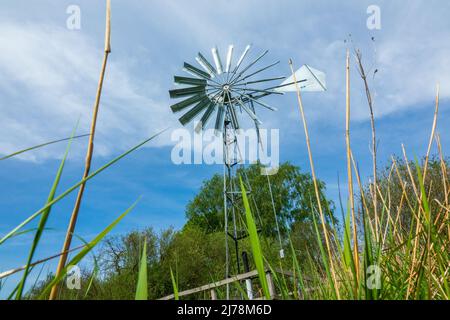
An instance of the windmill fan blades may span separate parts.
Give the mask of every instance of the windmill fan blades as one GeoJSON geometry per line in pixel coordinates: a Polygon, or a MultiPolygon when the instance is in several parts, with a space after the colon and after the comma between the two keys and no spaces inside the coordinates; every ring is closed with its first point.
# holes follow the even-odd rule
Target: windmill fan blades
{"type": "Polygon", "coordinates": [[[237,100],[241,107],[251,118],[254,122],[258,124],[262,124],[260,120],[257,117],[255,113],[246,106],[245,105],[239,98],[238,100],[237,100]]]}
{"type": "Polygon", "coordinates": [[[209,74],[195,67],[190,64],[185,62],[184,65],[184,70],[187,72],[200,77],[201,78],[206,79],[210,79],[211,77],[209,74]]]}
{"type": "Polygon", "coordinates": [[[266,51],[265,51],[261,54],[246,67],[238,74],[241,75],[245,73],[245,72],[255,64],[269,52],[267,49],[266,51]]]}
{"type": "Polygon", "coordinates": [[[226,62],[226,66],[225,71],[228,73],[230,70],[231,65],[232,61],[232,58],[234,47],[233,45],[230,45],[228,49],[226,62]]]}
{"type": "Polygon", "coordinates": [[[177,84],[196,85],[205,85],[206,87],[207,82],[205,79],[191,78],[190,77],[174,76],[174,82],[177,84]]]}
{"type": "Polygon", "coordinates": [[[271,106],[258,100],[260,98],[270,94],[271,93],[264,93],[258,96],[252,96],[244,94],[241,95],[245,98],[246,98],[245,100],[243,99],[245,102],[250,101],[252,101],[272,111],[277,111],[277,108],[271,106]]]}
{"type": "Polygon", "coordinates": [[[218,51],[217,47],[215,47],[211,49],[212,51],[213,58],[216,66],[217,74],[222,74],[222,69],[223,71],[221,60],[218,51]]]}
{"type": "Polygon", "coordinates": [[[196,60],[205,70],[207,72],[213,77],[216,72],[216,71],[209,61],[199,52],[197,58],[196,56],[196,60]]]}
{"type": "Polygon", "coordinates": [[[194,107],[180,118],[179,120],[182,125],[184,125],[188,123],[201,112],[211,103],[209,99],[209,98],[206,97],[202,100],[194,107]]]}
{"type": "Polygon", "coordinates": [[[219,132],[221,132],[223,127],[224,121],[224,112],[225,114],[224,106],[222,105],[220,105],[218,109],[215,126],[215,134],[219,136],[219,132]]]}
{"type": "Polygon", "coordinates": [[[171,98],[177,98],[187,96],[189,96],[200,93],[206,93],[206,85],[202,85],[200,86],[190,87],[186,88],[170,90],[169,93],[171,98]]]}
{"type": "Polygon", "coordinates": [[[235,110],[234,106],[232,105],[230,105],[229,108],[230,116],[233,128],[236,130],[239,130],[240,128],[237,116],[235,110]]]}
{"type": "Polygon", "coordinates": [[[251,45],[247,45],[244,51],[241,55],[236,65],[236,67],[234,71],[236,71],[239,67],[243,61],[245,57],[249,51],[251,47],[251,45]]]}
{"type": "Polygon", "coordinates": [[[195,129],[195,132],[199,133],[207,124],[212,114],[215,109],[215,107],[214,103],[211,102],[208,108],[203,115],[200,121],[197,125],[195,129]]]}
{"type": "Polygon", "coordinates": [[[177,103],[171,106],[172,111],[174,112],[178,112],[184,109],[189,106],[195,104],[207,96],[203,93],[201,93],[187,99],[177,103]]]}
{"type": "Polygon", "coordinates": [[[326,91],[326,74],[307,65],[303,66],[295,72],[296,79],[294,83],[293,77],[283,77],[271,75],[263,76],[265,72],[279,64],[279,61],[266,63],[262,61],[268,54],[268,50],[263,50],[254,56],[249,54],[251,45],[247,45],[240,56],[234,56],[236,49],[231,43],[227,48],[226,54],[222,57],[216,45],[211,50],[212,56],[205,56],[199,51],[195,56],[195,63],[184,62],[183,70],[191,75],[173,77],[174,81],[177,86],[169,91],[170,98],[180,99],[170,107],[174,113],[180,112],[179,120],[184,126],[195,121],[195,129],[197,133],[205,129],[209,120],[210,126],[214,127],[216,136],[229,128],[236,132],[240,129],[240,125],[247,123],[244,118],[251,119],[251,124],[258,128],[261,123],[255,112],[263,108],[273,111],[278,109],[267,103],[265,97],[285,94],[285,92],[295,92],[298,85],[303,91],[326,91]]]}

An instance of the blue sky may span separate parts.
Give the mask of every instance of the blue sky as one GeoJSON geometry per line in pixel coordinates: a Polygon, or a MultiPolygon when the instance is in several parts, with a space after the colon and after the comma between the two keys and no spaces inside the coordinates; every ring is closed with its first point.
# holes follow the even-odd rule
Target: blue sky
{"type": "MultiPolygon", "coordinates": [[[[380,165],[385,165],[392,154],[400,154],[403,142],[410,157],[425,154],[433,117],[435,85],[441,83],[441,104],[438,128],[444,149],[448,152],[449,139],[450,55],[450,4],[442,1],[310,1],[283,0],[279,1],[236,0],[228,1],[124,1],[112,0],[112,50],[107,71],[98,125],[93,168],[98,167],[143,139],[166,127],[178,128],[177,116],[172,114],[167,90],[173,88],[172,77],[176,74],[182,75],[181,66],[184,61],[192,63],[199,50],[210,57],[210,47],[217,45],[224,56],[228,44],[233,44],[238,55],[249,42],[253,44],[252,57],[267,49],[271,50],[264,62],[281,61],[274,73],[287,76],[289,72],[288,59],[292,58],[297,68],[306,63],[327,73],[328,92],[304,94],[304,101],[317,173],[328,184],[328,196],[337,200],[337,173],[345,185],[345,94],[344,90],[345,52],[350,43],[344,43],[350,33],[355,47],[362,48],[365,64],[380,70],[370,82],[375,94],[375,112],[378,132],[380,165]],[[378,5],[381,10],[381,30],[369,30],[366,25],[368,5],[378,5]]],[[[81,134],[88,131],[103,47],[104,1],[18,1],[0,3],[0,156],[30,146],[69,135],[79,117],[81,134]],[[78,5],[81,10],[81,30],[66,29],[66,10],[69,5],[78,5]]],[[[199,189],[203,180],[222,170],[220,165],[173,165],[170,158],[173,145],[169,131],[98,176],[88,184],[76,232],[87,240],[92,238],[140,196],[138,207],[115,229],[116,234],[152,225],[157,230],[171,226],[178,228],[184,224],[184,207],[199,189]]],[[[43,205],[65,147],[63,143],[0,162],[0,234],[4,234],[43,205]]],[[[280,110],[273,114],[268,111],[259,113],[265,128],[280,129],[280,160],[293,162],[309,172],[305,143],[294,93],[266,99],[280,110]]],[[[365,181],[370,177],[371,161],[369,150],[370,124],[362,84],[352,63],[352,147],[365,181]]],[[[41,258],[54,253],[60,249],[74,199],[74,194],[56,205],[48,225],[54,229],[46,233],[35,258],[41,258]]],[[[24,264],[32,236],[13,239],[0,247],[0,272],[24,264]]],[[[86,140],[74,141],[59,192],[76,183],[82,174],[86,140]]],[[[17,278],[11,278],[7,283],[6,292],[17,278]]],[[[54,271],[54,262],[46,266],[54,271]]]]}

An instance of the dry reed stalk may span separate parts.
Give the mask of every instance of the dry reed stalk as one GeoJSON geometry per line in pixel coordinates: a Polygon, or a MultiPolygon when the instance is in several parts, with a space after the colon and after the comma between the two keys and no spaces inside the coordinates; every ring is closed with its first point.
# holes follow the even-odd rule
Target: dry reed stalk
{"type": "Polygon", "coordinates": [[[371,124],[372,143],[372,147],[371,154],[372,152],[373,172],[373,189],[372,193],[374,209],[375,223],[375,230],[378,235],[378,228],[379,222],[378,218],[377,201],[377,194],[376,190],[377,182],[377,157],[376,153],[377,149],[376,144],[376,132],[374,116],[373,105],[373,101],[370,89],[368,84],[367,77],[365,70],[362,63],[362,54],[360,50],[355,50],[355,53],[358,66],[358,71],[362,79],[364,84],[369,108],[371,124]]]}
{"type": "MultiPolygon", "coordinates": [[[[418,218],[414,208],[412,206],[407,194],[405,184],[407,183],[403,181],[403,179],[399,171],[396,161],[394,157],[391,157],[392,161],[394,167],[402,189],[402,199],[404,198],[405,199],[410,210],[414,218],[417,220],[418,218]]],[[[402,206],[400,205],[398,209],[398,215],[400,215],[402,206]]],[[[401,219],[399,220],[400,226],[400,230],[402,230],[403,229],[401,225],[401,219]]],[[[404,242],[403,240],[399,239],[400,242],[404,242]]],[[[399,237],[400,238],[402,234],[400,234],[399,237]]],[[[415,236],[418,237],[418,235],[415,236]]]]}
{"type": "MultiPolygon", "coordinates": [[[[386,203],[386,201],[383,196],[381,191],[379,188],[379,186],[377,186],[377,191],[384,209],[385,209],[388,215],[388,217],[386,220],[386,224],[384,232],[379,234],[383,236],[378,240],[381,244],[381,248],[384,249],[384,244],[386,241],[387,234],[389,227],[389,220],[392,224],[392,219],[390,213],[390,209],[386,203]]],[[[381,223],[380,225],[380,230],[381,228],[381,223]]]]}
{"type": "Polygon", "coordinates": [[[354,202],[353,185],[353,177],[351,165],[351,158],[350,135],[350,71],[350,55],[347,49],[346,62],[346,132],[345,130],[347,153],[347,161],[348,183],[348,188],[351,211],[353,234],[353,249],[354,261],[356,273],[356,278],[357,282],[355,287],[357,291],[357,289],[359,286],[359,255],[358,251],[357,228],[356,223],[354,202]]]}
{"type": "Polygon", "coordinates": [[[400,203],[397,209],[397,214],[394,222],[393,223],[394,228],[393,230],[393,234],[398,238],[396,239],[400,242],[402,242],[401,233],[397,231],[397,225],[399,225],[399,230],[402,230],[402,226],[400,216],[403,206],[403,202],[405,198],[403,192],[400,201],[400,203]]]}
{"type": "Polygon", "coordinates": [[[388,202],[389,214],[390,214],[392,208],[392,204],[391,187],[391,182],[394,169],[393,165],[391,163],[391,165],[388,178],[387,191],[388,202]]]}
{"type": "Polygon", "coordinates": [[[314,163],[313,161],[308,130],[306,119],[304,112],[301,96],[300,89],[298,85],[293,65],[292,59],[289,60],[289,65],[293,76],[293,80],[295,84],[297,95],[299,109],[301,116],[303,124],[306,142],[313,181],[315,193],[316,198],[320,215],[321,222],[326,244],[329,259],[330,263],[330,270],[336,293],[337,299],[340,299],[340,297],[335,271],[329,238],[324,215],[323,213],[319,191],[318,185],[315,173],[314,163]]]}
{"type": "MultiPolygon", "coordinates": [[[[364,191],[360,177],[355,160],[354,159],[353,154],[352,152],[351,157],[352,161],[354,170],[355,171],[355,175],[357,179],[358,186],[361,194],[362,203],[365,210],[368,215],[369,209],[366,202],[364,191]]],[[[369,222],[369,226],[372,234],[374,234],[374,230],[372,222],[369,216],[367,220],[369,222]]]]}
{"type": "Polygon", "coordinates": [[[429,158],[430,153],[435,134],[436,126],[437,126],[437,122],[439,107],[439,93],[440,89],[439,84],[437,84],[435,106],[435,111],[433,121],[432,129],[430,137],[426,155],[423,173],[423,183],[425,183],[425,181],[427,170],[429,158]]]}
{"type": "Polygon", "coordinates": [[[407,194],[405,185],[406,183],[401,176],[400,172],[397,165],[396,161],[394,157],[391,157],[395,170],[401,186],[402,188],[402,194],[404,195],[409,208],[413,214],[415,214],[414,209],[407,194]]]}
{"type": "MultiPolygon", "coordinates": [[[[416,255],[418,246],[420,229],[421,225],[420,220],[420,213],[422,206],[418,203],[419,206],[417,214],[415,215],[416,221],[416,228],[414,236],[415,239],[413,249],[412,258],[412,262],[410,268],[408,280],[408,285],[406,299],[408,299],[412,288],[412,284],[415,274],[414,270],[416,263],[416,255]]],[[[403,143],[401,146],[405,162],[407,169],[416,198],[420,200],[420,196],[418,193],[412,173],[409,165],[409,161],[407,157],[405,149],[403,143]]],[[[414,214],[416,212],[413,210],[414,214]]]]}
{"type": "MultiPolygon", "coordinates": [[[[85,163],[85,168],[83,176],[84,180],[89,174],[94,148],[94,138],[96,129],[96,125],[100,101],[102,91],[105,72],[109,54],[111,51],[110,39],[111,29],[110,19],[111,15],[110,4],[110,0],[106,0],[106,17],[105,40],[104,54],[94,106],[89,139],[85,163]]],[[[59,261],[56,272],[55,277],[59,276],[65,266],[73,235],[76,224],[81,203],[85,187],[85,183],[82,183],[79,189],[74,207],[70,220],[62,250],[62,254],[59,261]]],[[[49,299],[53,301],[56,297],[58,292],[58,286],[54,285],[51,291],[49,299]]]]}
{"type": "Polygon", "coordinates": [[[409,163],[409,161],[407,157],[406,152],[404,145],[405,144],[401,144],[402,151],[409,178],[410,178],[414,193],[417,199],[418,198],[420,197],[415,181],[414,182],[414,177],[411,170],[409,163]]]}
{"type": "MultiPolygon", "coordinates": [[[[423,184],[425,184],[427,170],[430,152],[431,152],[431,148],[435,135],[435,131],[436,127],[439,108],[439,83],[437,87],[435,103],[435,109],[432,127],[430,138],[425,159],[423,174],[423,184]]],[[[413,261],[411,265],[411,269],[410,273],[411,275],[409,283],[408,282],[407,299],[408,299],[410,292],[412,279],[413,279],[411,272],[415,266],[416,259],[416,255],[419,238],[420,237],[416,237],[414,245],[413,253],[412,258],[413,256],[413,261]]],[[[422,199],[423,195],[415,190],[416,196],[418,198],[419,208],[416,229],[416,236],[420,231],[420,211],[422,208],[422,199]]],[[[408,170],[411,177],[412,182],[414,185],[414,180],[408,166],[408,170]]],[[[404,149],[403,144],[402,146],[404,155],[406,160],[406,153],[404,149]]],[[[429,256],[429,250],[427,250],[428,254],[429,256]]],[[[428,222],[431,223],[431,221],[428,222]]]]}
{"type": "MultiPolygon", "coordinates": [[[[448,179],[447,170],[447,166],[444,160],[442,149],[442,147],[439,134],[436,134],[436,141],[438,148],[440,160],[442,175],[443,180],[444,192],[446,212],[446,216],[444,220],[444,221],[448,221],[449,217],[449,209],[447,208],[450,208],[449,203],[449,193],[447,185],[448,179]]],[[[448,223],[447,228],[449,241],[450,243],[450,223],[448,223]]]]}
{"type": "Polygon", "coordinates": [[[447,167],[443,156],[442,147],[439,134],[436,134],[435,139],[436,137],[436,141],[438,148],[439,154],[441,167],[443,182],[445,197],[446,206],[450,205],[449,204],[448,197],[448,189],[447,184],[448,180],[447,167]]]}

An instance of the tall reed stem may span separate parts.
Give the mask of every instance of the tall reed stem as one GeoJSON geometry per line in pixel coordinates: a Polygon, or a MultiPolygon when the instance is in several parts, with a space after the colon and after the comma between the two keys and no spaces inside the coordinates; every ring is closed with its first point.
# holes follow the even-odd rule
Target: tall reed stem
{"type": "Polygon", "coordinates": [[[372,143],[371,149],[373,166],[373,182],[372,199],[374,208],[375,230],[376,239],[378,239],[379,231],[379,223],[377,198],[377,149],[376,132],[374,116],[373,105],[373,101],[371,92],[369,88],[367,77],[362,61],[362,54],[360,50],[355,50],[356,58],[358,66],[358,70],[365,87],[366,96],[369,108],[371,125],[372,143]]]}
{"type": "Polygon", "coordinates": [[[346,129],[345,134],[346,138],[347,158],[348,184],[348,188],[351,211],[353,232],[354,262],[356,274],[356,284],[355,288],[358,288],[359,284],[359,259],[358,248],[357,229],[355,215],[355,209],[353,187],[352,160],[351,148],[350,143],[350,55],[347,49],[346,62],[346,129]]]}
{"type": "Polygon", "coordinates": [[[313,161],[308,130],[306,119],[304,113],[300,90],[297,81],[293,66],[292,60],[290,58],[289,63],[296,89],[298,101],[299,108],[303,124],[305,135],[308,153],[315,193],[316,198],[318,205],[319,212],[324,235],[330,263],[330,270],[334,284],[337,299],[341,299],[340,298],[339,290],[336,277],[330,243],[326,226],[325,218],[323,213],[318,185],[315,173],[314,163],[313,161]]]}
{"type": "MultiPolygon", "coordinates": [[[[105,42],[104,55],[101,70],[95,101],[93,109],[93,113],[90,131],[90,137],[88,143],[88,147],[85,162],[85,167],[83,177],[84,180],[89,174],[94,148],[94,139],[95,135],[97,118],[98,114],[105,72],[109,54],[111,51],[110,40],[111,28],[110,19],[111,15],[110,4],[110,0],[106,0],[106,19],[105,42]]],[[[61,253],[62,252],[57,268],[55,277],[58,277],[64,268],[66,263],[72,239],[76,224],[81,203],[85,187],[85,181],[80,186],[74,207],[67,230],[65,239],[61,253]]],[[[55,283],[51,291],[49,299],[53,301],[56,297],[58,292],[58,287],[55,283]]]]}
{"type": "MultiPolygon", "coordinates": [[[[419,244],[419,233],[421,230],[420,216],[421,208],[420,205],[417,213],[416,222],[415,238],[413,250],[412,255],[412,262],[410,268],[410,274],[408,284],[407,294],[406,298],[408,299],[413,287],[412,287],[415,274],[414,270],[416,263],[416,257],[419,244]]],[[[424,185],[425,183],[430,153],[433,141],[434,140],[439,108],[439,94],[440,88],[438,83],[436,91],[435,105],[435,109],[432,127],[426,155],[425,160],[423,174],[423,179],[422,181],[424,185]]],[[[422,199],[424,195],[420,193],[420,197],[417,191],[416,192],[419,199],[419,205],[421,204],[422,199]]],[[[406,153],[403,147],[403,152],[406,159],[406,153]]]]}
{"type": "Polygon", "coordinates": [[[423,183],[425,183],[425,179],[426,177],[429,159],[430,154],[433,141],[435,137],[435,131],[436,129],[439,110],[439,106],[440,88],[439,84],[437,84],[436,89],[435,105],[435,109],[432,127],[428,146],[425,161],[423,173],[423,183]]]}

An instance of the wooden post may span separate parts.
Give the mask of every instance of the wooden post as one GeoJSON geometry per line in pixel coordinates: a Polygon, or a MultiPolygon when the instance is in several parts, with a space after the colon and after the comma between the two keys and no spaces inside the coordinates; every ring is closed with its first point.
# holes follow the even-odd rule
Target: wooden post
{"type": "Polygon", "coordinates": [[[271,272],[267,272],[266,275],[267,282],[268,284],[269,294],[271,299],[274,299],[276,294],[275,288],[272,277],[271,272]]]}
{"type": "Polygon", "coordinates": [[[211,296],[211,300],[217,300],[217,294],[215,290],[213,289],[212,288],[210,292],[211,296]]]}

